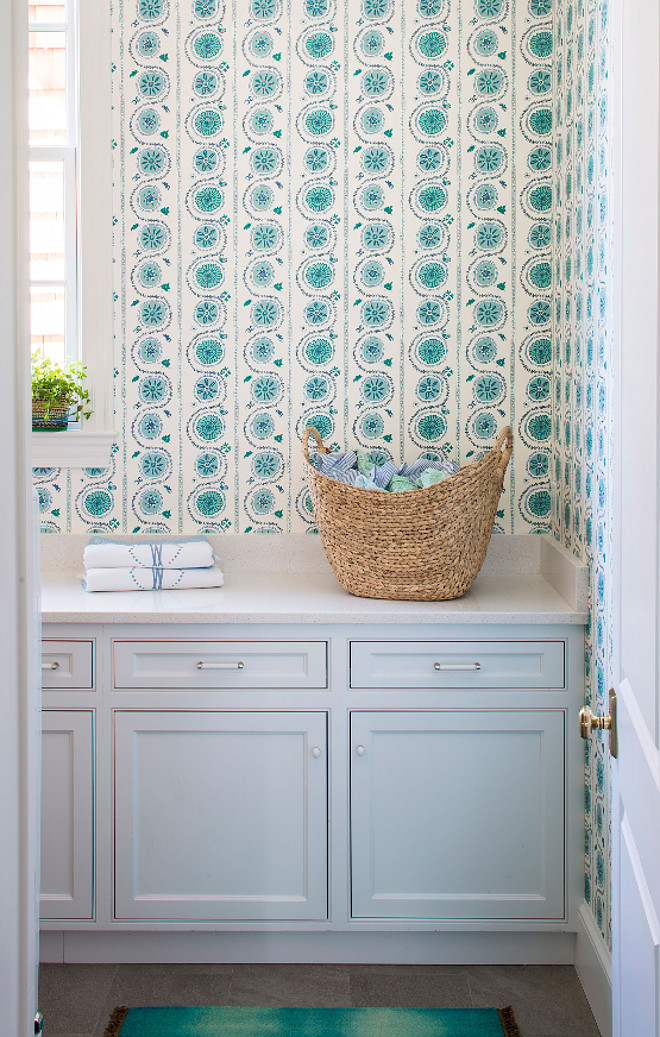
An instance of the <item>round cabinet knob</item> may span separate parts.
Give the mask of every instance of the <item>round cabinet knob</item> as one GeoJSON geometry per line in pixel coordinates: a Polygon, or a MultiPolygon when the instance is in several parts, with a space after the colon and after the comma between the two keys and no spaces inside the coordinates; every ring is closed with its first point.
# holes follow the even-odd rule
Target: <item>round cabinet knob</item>
{"type": "Polygon", "coordinates": [[[358,756],[363,756],[365,753],[365,747],[362,745],[358,745],[356,748],[356,752],[358,756]]]}
{"type": "Polygon", "coordinates": [[[321,753],[321,749],[318,747],[314,747],[312,750],[312,755],[315,759],[316,758],[320,757],[321,753]]]}

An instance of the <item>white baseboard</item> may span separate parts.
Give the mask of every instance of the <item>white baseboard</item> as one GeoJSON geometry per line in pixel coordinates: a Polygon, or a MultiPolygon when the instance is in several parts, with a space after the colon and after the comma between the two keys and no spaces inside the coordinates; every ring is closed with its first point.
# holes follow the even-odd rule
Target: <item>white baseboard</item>
{"type": "Polygon", "coordinates": [[[575,967],[598,1026],[603,1037],[612,1037],[612,975],[611,954],[585,901],[578,911],[578,927],[575,952],[575,967]]]}
{"type": "Polygon", "coordinates": [[[394,964],[573,964],[575,951],[575,934],[556,932],[537,933],[475,932],[432,933],[361,933],[327,932],[321,933],[265,932],[132,932],[52,931],[44,934],[42,961],[79,963],[315,963],[394,964]]]}

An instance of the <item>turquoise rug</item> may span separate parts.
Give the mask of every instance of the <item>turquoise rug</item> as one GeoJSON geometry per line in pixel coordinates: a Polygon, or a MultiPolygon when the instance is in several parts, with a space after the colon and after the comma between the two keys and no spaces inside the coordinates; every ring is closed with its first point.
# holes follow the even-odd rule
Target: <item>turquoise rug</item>
{"type": "Polygon", "coordinates": [[[144,1008],[116,1008],[103,1037],[521,1037],[510,1007],[499,1011],[495,1009],[317,1008],[187,1007],[144,1008]]]}

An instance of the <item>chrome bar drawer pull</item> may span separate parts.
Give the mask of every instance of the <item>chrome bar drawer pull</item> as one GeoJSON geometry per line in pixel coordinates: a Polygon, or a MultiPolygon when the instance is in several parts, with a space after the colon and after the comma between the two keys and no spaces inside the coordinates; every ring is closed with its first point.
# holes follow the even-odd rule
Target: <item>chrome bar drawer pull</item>
{"type": "Polygon", "coordinates": [[[57,660],[50,663],[42,662],[42,671],[56,671],[60,668],[60,664],[57,660]]]}
{"type": "Polygon", "coordinates": [[[446,663],[434,662],[434,671],[479,671],[481,668],[481,664],[476,661],[472,663],[446,663]]]}
{"type": "Polygon", "coordinates": [[[242,670],[244,667],[244,661],[226,662],[206,662],[199,660],[196,665],[197,670],[242,670]]]}

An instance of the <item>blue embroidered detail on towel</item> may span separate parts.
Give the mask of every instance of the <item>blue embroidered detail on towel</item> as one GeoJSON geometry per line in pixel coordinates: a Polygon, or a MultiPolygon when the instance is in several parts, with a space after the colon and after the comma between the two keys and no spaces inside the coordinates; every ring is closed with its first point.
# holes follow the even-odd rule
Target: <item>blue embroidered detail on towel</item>
{"type": "Polygon", "coordinates": [[[176,569],[161,567],[154,568],[143,566],[121,567],[95,568],[86,570],[83,586],[87,592],[110,591],[161,591],[173,589],[201,589],[222,587],[224,581],[223,574],[217,566],[176,569]]]}
{"type": "Polygon", "coordinates": [[[83,559],[86,569],[111,568],[164,568],[169,570],[212,567],[215,562],[214,550],[208,540],[201,536],[170,540],[159,537],[153,539],[137,541],[120,541],[99,537],[92,538],[84,551],[83,559]]]}

